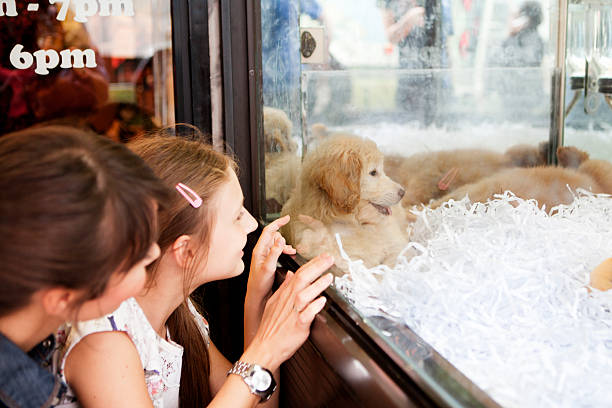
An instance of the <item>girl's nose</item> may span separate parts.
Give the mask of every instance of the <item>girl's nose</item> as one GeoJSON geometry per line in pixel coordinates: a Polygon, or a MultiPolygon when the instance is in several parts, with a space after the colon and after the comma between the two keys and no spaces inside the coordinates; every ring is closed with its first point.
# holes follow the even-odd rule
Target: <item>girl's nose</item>
{"type": "Polygon", "coordinates": [[[247,234],[256,230],[258,225],[257,220],[246,210],[245,209],[246,214],[244,215],[246,215],[245,220],[246,218],[246,228],[247,234]]]}

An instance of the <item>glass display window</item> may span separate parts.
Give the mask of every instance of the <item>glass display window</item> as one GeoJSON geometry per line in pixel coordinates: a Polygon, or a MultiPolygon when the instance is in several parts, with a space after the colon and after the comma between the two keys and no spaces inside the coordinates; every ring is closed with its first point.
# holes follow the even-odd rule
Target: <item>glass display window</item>
{"type": "Polygon", "coordinates": [[[143,131],[149,131],[174,122],[171,19],[170,2],[153,0],[87,1],[45,1],[28,3],[14,0],[0,2],[0,134],[42,124],[59,124],[91,129],[123,143],[143,131]]]}
{"type": "Polygon", "coordinates": [[[594,157],[607,160],[612,157],[611,138],[612,108],[610,103],[612,62],[612,4],[605,2],[571,1],[568,8],[567,61],[566,101],[567,100],[564,138],[566,144],[576,146],[587,151],[594,157]]]}
{"type": "Polygon", "coordinates": [[[456,0],[262,1],[263,139],[266,182],[260,186],[265,205],[264,220],[290,213],[292,220],[282,231],[304,261],[325,250],[335,255],[337,278],[330,292],[403,370],[440,403],[449,406],[608,406],[611,363],[612,275],[605,261],[612,256],[612,201],[612,140],[608,86],[612,6],[603,1],[470,1],[456,0]]]}

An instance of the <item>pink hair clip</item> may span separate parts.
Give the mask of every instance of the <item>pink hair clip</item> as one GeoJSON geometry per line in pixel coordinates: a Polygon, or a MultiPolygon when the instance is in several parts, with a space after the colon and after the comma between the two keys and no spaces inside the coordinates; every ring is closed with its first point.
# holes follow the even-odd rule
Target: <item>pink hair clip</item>
{"type": "Polygon", "coordinates": [[[178,192],[195,208],[199,208],[202,204],[202,200],[200,196],[189,187],[182,183],[178,183],[175,187],[178,192]]]}

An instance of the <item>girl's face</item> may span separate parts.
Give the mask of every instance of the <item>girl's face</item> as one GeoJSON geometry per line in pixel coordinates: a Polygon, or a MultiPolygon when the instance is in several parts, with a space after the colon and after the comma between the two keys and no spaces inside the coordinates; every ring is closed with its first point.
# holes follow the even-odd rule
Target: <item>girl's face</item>
{"type": "Polygon", "coordinates": [[[206,282],[233,277],[241,274],[244,269],[243,256],[243,249],[247,241],[247,234],[254,231],[257,227],[257,222],[243,206],[244,197],[237,176],[233,170],[229,170],[229,181],[222,185],[215,196],[212,210],[214,221],[213,229],[210,238],[210,245],[206,262],[206,282]]]}
{"type": "Polygon", "coordinates": [[[122,271],[115,272],[108,281],[106,288],[102,295],[84,303],[78,309],[78,320],[90,320],[110,313],[117,309],[123,301],[140,293],[143,289],[147,280],[147,276],[146,267],[156,259],[160,254],[160,249],[157,243],[153,243],[145,257],[126,272],[122,271]]]}

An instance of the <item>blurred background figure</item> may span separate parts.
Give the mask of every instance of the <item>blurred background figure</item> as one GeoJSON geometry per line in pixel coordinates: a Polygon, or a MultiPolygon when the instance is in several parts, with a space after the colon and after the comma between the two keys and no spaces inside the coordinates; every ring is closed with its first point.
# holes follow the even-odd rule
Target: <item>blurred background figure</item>
{"type": "Polygon", "coordinates": [[[507,104],[512,104],[518,119],[539,116],[542,108],[546,104],[541,99],[545,85],[541,67],[544,56],[545,44],[538,30],[543,18],[542,5],[537,1],[526,1],[521,3],[517,11],[511,15],[507,35],[499,45],[493,49],[487,59],[487,66],[493,68],[505,68],[501,70],[495,69],[489,71],[487,81],[489,90],[494,90],[501,95],[507,104]],[[532,92],[516,92],[521,89],[532,92]]]}
{"type": "Polygon", "coordinates": [[[509,67],[539,67],[542,62],[544,54],[544,43],[538,31],[538,27],[541,23],[543,17],[542,8],[539,2],[535,1],[524,1],[515,16],[511,19],[508,36],[503,42],[499,48],[491,57],[490,66],[509,67]]]}
{"type": "MultiPolygon", "coordinates": [[[[383,22],[389,42],[398,46],[399,52],[399,67],[403,69],[420,70],[435,68],[449,68],[450,64],[446,47],[446,39],[452,32],[451,0],[442,0],[433,7],[431,3],[426,6],[425,2],[414,0],[377,0],[377,4],[381,8],[383,22]]],[[[418,120],[422,126],[429,126],[436,118],[440,105],[437,100],[438,89],[442,87],[450,88],[450,80],[441,77],[435,78],[433,72],[400,74],[396,95],[397,106],[401,109],[410,112],[410,117],[418,120]]]]}

